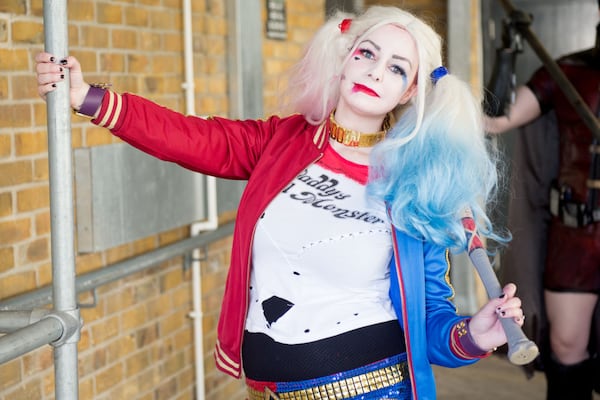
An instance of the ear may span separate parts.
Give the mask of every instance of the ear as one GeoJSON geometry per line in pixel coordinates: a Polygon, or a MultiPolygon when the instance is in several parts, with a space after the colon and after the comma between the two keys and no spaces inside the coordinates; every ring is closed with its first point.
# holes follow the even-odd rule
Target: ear
{"type": "Polygon", "coordinates": [[[408,88],[402,96],[399,102],[400,106],[405,104],[416,94],[417,90],[417,87],[416,78],[412,85],[408,88]]]}

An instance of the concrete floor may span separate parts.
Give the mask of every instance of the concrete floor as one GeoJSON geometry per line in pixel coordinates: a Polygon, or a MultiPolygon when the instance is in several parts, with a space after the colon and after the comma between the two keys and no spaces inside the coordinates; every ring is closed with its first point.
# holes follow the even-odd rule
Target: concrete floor
{"type": "MultiPolygon", "coordinates": [[[[434,372],[436,376],[438,399],[442,400],[545,400],[546,392],[546,383],[544,373],[536,372],[532,378],[528,380],[521,368],[512,364],[502,355],[495,355],[470,366],[453,369],[434,367],[434,372]]],[[[594,400],[600,400],[600,395],[595,394],[594,400]]]]}

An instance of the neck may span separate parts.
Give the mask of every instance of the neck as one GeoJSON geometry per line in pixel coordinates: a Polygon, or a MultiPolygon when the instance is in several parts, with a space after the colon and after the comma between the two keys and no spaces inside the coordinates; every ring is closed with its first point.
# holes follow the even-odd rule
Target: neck
{"type": "Polygon", "coordinates": [[[337,124],[343,128],[357,131],[365,134],[376,133],[383,129],[384,121],[389,119],[390,114],[384,115],[373,115],[356,113],[356,110],[340,101],[333,110],[332,113],[337,124]]]}
{"type": "Polygon", "coordinates": [[[343,158],[347,160],[356,164],[365,165],[369,165],[370,155],[373,147],[351,147],[341,144],[334,140],[330,141],[330,146],[343,158]]]}

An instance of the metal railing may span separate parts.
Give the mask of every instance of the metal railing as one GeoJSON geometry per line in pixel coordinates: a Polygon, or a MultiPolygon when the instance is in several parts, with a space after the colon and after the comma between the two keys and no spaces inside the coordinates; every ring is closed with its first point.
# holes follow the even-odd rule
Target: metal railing
{"type": "MultiPolygon", "coordinates": [[[[51,310],[40,307],[53,303],[54,285],[43,287],[31,292],[0,300],[0,333],[7,333],[0,337],[0,364],[7,362],[28,352],[48,344],[54,346],[55,351],[63,346],[80,328],[80,321],[72,317],[70,313],[62,312],[55,307],[51,310]]],[[[231,222],[213,231],[202,233],[129,259],[122,261],[76,277],[74,280],[72,292],[76,294],[94,290],[99,287],[156,266],[179,255],[189,255],[194,249],[202,248],[215,241],[231,235],[235,224],[231,222]]],[[[69,399],[77,399],[77,370],[73,370],[68,382],[56,380],[56,398],[60,400],[69,399]]],[[[55,357],[55,369],[61,368],[60,364],[65,362],[64,358],[55,357]]],[[[72,365],[68,359],[66,365],[72,365]]],[[[75,347],[75,359],[77,354],[75,347]]]]}

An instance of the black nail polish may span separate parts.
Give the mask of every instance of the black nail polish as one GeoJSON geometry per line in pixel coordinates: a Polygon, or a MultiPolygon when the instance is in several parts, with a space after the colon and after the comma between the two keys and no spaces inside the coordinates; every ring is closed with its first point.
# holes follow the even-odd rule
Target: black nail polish
{"type": "Polygon", "coordinates": [[[53,88],[56,88],[56,84],[54,82],[52,85],[53,88]]]}
{"type": "Polygon", "coordinates": [[[505,316],[506,314],[505,310],[504,312],[503,310],[501,313],[502,316],[505,316]]]}
{"type": "Polygon", "coordinates": [[[64,79],[64,75],[62,73],[60,76],[61,79],[64,79]]]}
{"type": "Polygon", "coordinates": [[[500,295],[499,298],[501,299],[505,297],[507,295],[504,293],[500,295]]]}
{"type": "Polygon", "coordinates": [[[50,62],[55,62],[55,57],[50,57],[50,62]]]}
{"type": "Polygon", "coordinates": [[[63,70],[63,69],[61,66],[59,70],[61,73],[63,70]]]}
{"type": "Polygon", "coordinates": [[[66,65],[67,64],[67,60],[65,59],[63,59],[59,62],[63,65],[66,65]]]}

